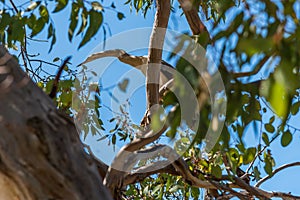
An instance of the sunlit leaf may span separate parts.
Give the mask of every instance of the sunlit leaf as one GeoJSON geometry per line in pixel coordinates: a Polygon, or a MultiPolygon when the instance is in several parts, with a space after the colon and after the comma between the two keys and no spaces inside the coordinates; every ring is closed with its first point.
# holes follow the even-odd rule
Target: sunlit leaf
{"type": "Polygon", "coordinates": [[[84,31],[87,25],[88,13],[86,9],[82,9],[84,10],[81,12],[81,25],[77,33],[75,34],[78,35],[84,31]]]}
{"type": "Polygon", "coordinates": [[[86,44],[98,31],[103,21],[103,16],[101,12],[98,12],[94,10],[90,10],[92,11],[89,11],[89,25],[85,34],[79,46],[79,48],[80,48],[86,44]]]}
{"type": "Polygon", "coordinates": [[[282,84],[277,81],[272,85],[270,100],[270,103],[273,109],[275,110],[276,114],[282,117],[286,116],[287,112],[288,104],[288,97],[287,92],[282,84]]]}
{"type": "Polygon", "coordinates": [[[252,162],[255,157],[256,153],[256,148],[253,147],[251,148],[246,149],[246,151],[243,157],[243,164],[248,164],[252,162]]]}
{"type": "Polygon", "coordinates": [[[54,12],[59,12],[60,11],[66,7],[68,3],[68,0],[56,0],[57,3],[55,8],[53,12],[56,13],[54,12]]]}
{"type": "Polygon", "coordinates": [[[78,20],[79,20],[78,18],[79,8],[78,4],[74,3],[72,3],[72,9],[70,19],[70,23],[69,27],[68,34],[69,41],[72,41],[74,33],[75,30],[78,24],[78,20]]]}
{"type": "Polygon", "coordinates": [[[39,7],[39,11],[40,15],[44,20],[47,24],[49,21],[49,15],[48,11],[46,7],[42,5],[42,6],[39,7]]]}

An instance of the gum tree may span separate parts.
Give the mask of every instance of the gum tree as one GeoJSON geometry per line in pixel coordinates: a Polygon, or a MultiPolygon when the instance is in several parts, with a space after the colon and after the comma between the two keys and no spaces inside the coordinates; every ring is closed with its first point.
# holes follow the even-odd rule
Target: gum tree
{"type": "MultiPolygon", "coordinates": [[[[201,197],[208,199],[229,199],[235,197],[242,199],[280,197],[286,199],[300,199],[294,194],[277,191],[266,191],[259,186],[284,169],[300,165],[299,160],[278,167],[270,146],[274,141],[279,140],[283,148],[289,145],[299,130],[289,122],[298,115],[299,107],[299,77],[300,55],[299,49],[299,1],[274,2],[270,1],[198,1],[182,0],[174,1],[128,0],[125,4],[135,11],[145,14],[152,9],[156,11],[147,56],[133,55],[121,49],[112,49],[91,55],[78,67],[84,72],[88,63],[107,56],[117,57],[121,62],[142,70],[146,78],[146,98],[147,108],[139,126],[124,122],[128,114],[124,110],[118,123],[114,120],[109,121],[117,125],[109,133],[105,130],[100,111],[101,103],[100,94],[102,88],[91,86],[80,88],[75,84],[80,81],[68,56],[58,65],[59,57],[50,62],[28,52],[28,41],[36,40],[38,43],[42,34],[50,41],[49,52],[56,43],[55,21],[51,17],[69,7],[69,25],[66,32],[71,43],[74,37],[81,38],[77,48],[83,47],[102,29],[105,37],[107,29],[103,21],[107,9],[114,10],[120,20],[124,18],[124,14],[118,11],[113,2],[108,6],[104,6],[106,2],[74,0],[34,1],[20,5],[11,0],[2,2],[0,29],[1,40],[0,57],[0,127],[2,139],[0,141],[0,178],[2,199],[168,199],[197,199],[201,197]],[[188,23],[191,33],[186,37],[178,38],[178,43],[173,52],[183,52],[183,56],[178,58],[173,66],[162,58],[164,40],[171,12],[182,12],[188,23]],[[127,144],[123,146],[109,167],[99,159],[80,140],[72,118],[81,124],[82,134],[96,134],[100,132],[115,146],[118,140],[124,140],[127,144]],[[196,124],[184,118],[184,103],[180,102],[180,98],[191,98],[176,76],[170,76],[167,81],[160,83],[165,66],[174,68],[186,79],[193,89],[197,102],[191,114],[198,117],[196,124]],[[247,146],[242,139],[253,132],[247,131],[249,127],[253,127],[259,139],[255,146],[247,146]],[[217,72],[209,68],[210,64],[198,58],[204,59],[202,49],[214,52],[213,59],[217,67],[217,72]],[[221,133],[211,145],[210,127],[221,133]],[[217,73],[221,74],[224,89],[218,90],[218,83],[214,78],[217,73]],[[215,113],[215,105],[223,106],[225,101],[227,106],[227,112],[215,113]],[[175,141],[173,148],[160,141],[163,136],[175,141]],[[72,105],[72,94],[73,101],[93,106],[76,109],[72,105]],[[6,51],[15,49],[19,54],[14,57],[6,51]],[[49,66],[57,66],[57,73],[49,72],[49,66]],[[194,65],[201,62],[205,64],[200,71],[194,65]],[[159,108],[167,108],[167,113],[162,116],[159,108]],[[221,123],[226,124],[222,129],[218,129],[221,123]],[[184,97],[176,96],[177,91],[184,97]],[[204,144],[212,148],[203,148],[204,144]]],[[[118,83],[120,90],[126,91],[127,82],[118,83]]]]}

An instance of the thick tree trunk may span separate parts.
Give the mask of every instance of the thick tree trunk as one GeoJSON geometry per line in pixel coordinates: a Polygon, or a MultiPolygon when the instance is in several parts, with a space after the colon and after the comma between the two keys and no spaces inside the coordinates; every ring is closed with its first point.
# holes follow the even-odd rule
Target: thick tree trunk
{"type": "Polygon", "coordinates": [[[97,172],[96,166],[85,152],[79,138],[75,127],[72,120],[57,111],[50,98],[31,81],[20,68],[15,58],[9,55],[4,47],[0,45],[0,157],[0,199],[22,199],[27,200],[36,199],[40,200],[61,199],[79,200],[106,199],[111,199],[110,195],[102,184],[101,178],[97,172]]]}

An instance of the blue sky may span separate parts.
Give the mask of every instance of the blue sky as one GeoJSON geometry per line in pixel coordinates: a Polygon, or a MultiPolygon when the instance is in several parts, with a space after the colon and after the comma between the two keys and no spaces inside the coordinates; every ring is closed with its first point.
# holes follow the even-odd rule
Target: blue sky
{"type": "MultiPolygon", "coordinates": [[[[72,62],[74,66],[82,62],[91,52],[95,52],[94,48],[103,41],[103,33],[101,29],[96,36],[86,45],[77,51],[77,48],[81,38],[79,37],[74,38],[73,43],[70,43],[67,36],[68,18],[70,6],[61,13],[53,15],[53,19],[55,22],[57,33],[57,42],[50,54],[48,54],[48,48],[45,48],[45,43],[32,43],[28,46],[30,53],[41,53],[41,58],[51,61],[59,55],[62,59],[72,54],[72,62]]],[[[141,13],[136,14],[134,10],[131,14],[129,11],[129,6],[124,6],[122,1],[116,1],[115,3],[117,10],[122,12],[125,14],[125,18],[121,21],[117,19],[116,12],[109,10],[105,10],[104,21],[105,23],[109,24],[112,35],[113,35],[132,29],[148,27],[152,27],[154,16],[154,10],[150,10],[147,15],[146,19],[144,19],[141,13]]],[[[273,178],[261,186],[265,189],[277,191],[292,192],[299,195],[300,191],[299,183],[300,177],[300,171],[299,167],[294,167],[276,174],[273,178]]],[[[276,167],[289,162],[300,161],[300,144],[299,133],[295,133],[292,143],[287,148],[280,147],[280,139],[279,139],[271,145],[272,153],[276,160],[276,167]]],[[[135,92],[130,100],[131,105],[130,110],[134,122],[138,123],[143,115],[145,108],[145,91],[142,87],[135,92]]],[[[112,67],[107,70],[102,78],[102,81],[105,86],[109,86],[115,84],[126,71],[130,70],[130,67],[115,61],[112,65],[112,67]]],[[[112,148],[110,150],[105,147],[105,152],[103,152],[103,144],[95,141],[100,137],[88,137],[86,142],[90,144],[97,155],[107,160],[111,160],[113,151],[112,148]]],[[[176,13],[176,20],[174,14],[169,24],[169,29],[185,32],[190,31],[183,16],[182,17],[178,17],[180,13],[176,13]]],[[[248,146],[252,146],[257,145],[257,135],[255,136],[253,128],[249,127],[246,136],[244,140],[248,146]]],[[[299,115],[291,120],[291,122],[295,127],[299,126],[299,115]]],[[[111,116],[108,111],[103,111],[103,121],[109,120],[111,116]]],[[[103,94],[104,102],[109,102],[110,100],[108,95],[103,94]]],[[[15,0],[17,5],[24,1],[19,0],[15,0]]],[[[123,42],[133,43],[137,41],[125,41],[123,42]]],[[[142,51],[138,53],[146,54],[146,51],[142,51]]],[[[110,6],[110,4],[105,5],[105,1],[104,6],[110,6]]],[[[117,43],[115,48],[118,48],[117,43]]]]}

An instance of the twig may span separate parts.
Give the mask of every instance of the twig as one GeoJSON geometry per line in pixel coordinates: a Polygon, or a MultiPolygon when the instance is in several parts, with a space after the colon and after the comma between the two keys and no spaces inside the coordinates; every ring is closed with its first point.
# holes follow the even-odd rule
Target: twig
{"type": "Polygon", "coordinates": [[[16,6],[14,2],[12,1],[14,0],[9,0],[15,11],[16,12],[18,13],[19,11],[16,6]]]}
{"type": "Polygon", "coordinates": [[[179,174],[172,165],[169,161],[164,160],[162,161],[158,161],[154,163],[149,164],[149,165],[138,168],[135,172],[130,174],[125,177],[124,181],[124,185],[134,184],[135,183],[143,180],[151,175],[161,173],[166,173],[175,175],[179,175],[179,174]],[[161,166],[166,166],[162,168],[161,166]]]}
{"type": "Polygon", "coordinates": [[[233,77],[236,78],[247,77],[257,74],[264,65],[269,59],[275,55],[275,54],[270,55],[272,56],[266,56],[262,59],[259,62],[254,69],[248,72],[232,73],[233,77]]]}
{"type": "Polygon", "coordinates": [[[230,192],[230,194],[231,194],[239,198],[240,199],[246,200],[249,199],[248,196],[238,192],[229,187],[228,187],[225,185],[223,185],[218,182],[212,180],[208,181],[215,186],[217,188],[230,192]]]}
{"type": "Polygon", "coordinates": [[[296,166],[300,166],[300,162],[295,162],[287,164],[281,166],[274,170],[273,169],[272,175],[268,175],[258,181],[254,186],[254,187],[258,187],[263,183],[272,177],[277,173],[280,172],[280,171],[290,167],[296,166]]]}
{"type": "Polygon", "coordinates": [[[30,62],[38,62],[47,64],[52,66],[59,67],[60,67],[60,65],[54,64],[50,62],[45,61],[37,59],[29,59],[30,62]]]}
{"type": "Polygon", "coordinates": [[[61,75],[63,71],[63,70],[71,58],[71,56],[70,56],[66,58],[63,63],[60,67],[57,73],[53,83],[51,91],[49,95],[49,97],[53,99],[54,98],[56,97],[58,87],[58,83],[60,79],[61,75]]]}

